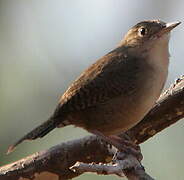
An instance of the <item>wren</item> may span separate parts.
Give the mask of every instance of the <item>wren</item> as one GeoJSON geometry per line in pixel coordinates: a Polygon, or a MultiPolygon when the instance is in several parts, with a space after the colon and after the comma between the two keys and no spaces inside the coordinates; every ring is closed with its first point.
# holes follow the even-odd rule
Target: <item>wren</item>
{"type": "Polygon", "coordinates": [[[181,23],[180,22],[166,23],[159,20],[151,20],[138,23],[130,29],[117,47],[113,50],[98,60],[83,72],[71,85],[66,92],[62,95],[54,112],[50,118],[24,136],[7,150],[9,154],[18,144],[25,140],[33,140],[44,136],[56,127],[62,127],[72,125],[83,128],[88,131],[104,138],[117,147],[118,141],[116,137],[118,134],[126,131],[140,122],[153,106],[160,95],[166,81],[168,73],[169,57],[169,52],[168,48],[170,33],[171,30],[181,23]]]}

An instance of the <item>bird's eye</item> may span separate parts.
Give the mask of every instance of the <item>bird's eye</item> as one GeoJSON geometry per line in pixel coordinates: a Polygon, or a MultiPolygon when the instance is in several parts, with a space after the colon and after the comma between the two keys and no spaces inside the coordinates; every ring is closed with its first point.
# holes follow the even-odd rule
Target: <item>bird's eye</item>
{"type": "Polygon", "coordinates": [[[141,37],[145,35],[146,35],[147,31],[147,29],[142,27],[138,29],[138,33],[140,37],[141,35],[141,37]]]}

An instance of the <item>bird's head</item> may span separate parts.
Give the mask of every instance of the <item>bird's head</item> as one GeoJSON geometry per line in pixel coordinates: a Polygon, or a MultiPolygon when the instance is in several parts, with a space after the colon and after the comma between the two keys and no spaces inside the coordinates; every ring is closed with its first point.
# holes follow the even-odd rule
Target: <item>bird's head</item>
{"type": "Polygon", "coordinates": [[[125,36],[122,42],[122,44],[127,46],[130,47],[149,47],[155,44],[158,44],[158,42],[168,44],[170,31],[178,25],[180,24],[180,22],[166,23],[162,21],[158,20],[150,20],[148,21],[143,21],[137,24],[130,29],[125,36]]]}

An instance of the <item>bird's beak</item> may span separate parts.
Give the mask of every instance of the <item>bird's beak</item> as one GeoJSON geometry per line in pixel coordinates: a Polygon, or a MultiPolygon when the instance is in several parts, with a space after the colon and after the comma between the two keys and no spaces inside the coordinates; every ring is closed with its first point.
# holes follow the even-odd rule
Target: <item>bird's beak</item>
{"type": "Polygon", "coordinates": [[[170,23],[166,23],[165,27],[157,34],[162,35],[168,33],[182,22],[172,22],[170,23]]]}
{"type": "Polygon", "coordinates": [[[165,29],[167,29],[167,31],[170,31],[181,23],[182,22],[172,22],[170,23],[166,23],[166,25],[165,29]]]}

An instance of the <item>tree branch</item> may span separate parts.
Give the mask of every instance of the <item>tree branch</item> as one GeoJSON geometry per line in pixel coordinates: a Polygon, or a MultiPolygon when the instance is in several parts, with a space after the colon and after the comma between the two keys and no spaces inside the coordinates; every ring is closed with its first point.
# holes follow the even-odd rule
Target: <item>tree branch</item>
{"type": "MultiPolygon", "coordinates": [[[[115,151],[113,147],[95,136],[89,136],[81,139],[75,140],[60,144],[49,149],[41,152],[39,152],[20,160],[8,165],[4,166],[0,168],[0,180],[32,180],[30,179],[39,180],[43,179],[46,180],[56,180],[54,179],[62,180],[74,178],[82,173],[75,173],[69,168],[74,165],[78,161],[86,163],[92,163],[90,162],[100,163],[106,163],[110,162],[115,151]]],[[[132,139],[135,143],[140,144],[164,129],[178,121],[180,119],[184,117],[184,76],[176,81],[169,89],[162,94],[156,104],[152,109],[141,122],[127,132],[132,139]]],[[[131,177],[133,169],[124,171],[125,175],[130,179],[136,179],[131,177]]]]}
{"type": "Polygon", "coordinates": [[[71,169],[75,172],[83,173],[86,172],[91,172],[105,175],[114,174],[120,177],[124,177],[126,175],[127,178],[131,180],[154,180],[145,172],[144,168],[137,159],[137,158],[130,154],[119,152],[118,151],[117,157],[114,164],[105,164],[99,163],[101,164],[89,163],[91,164],[77,162],[76,164],[69,169],[71,169]]]}

